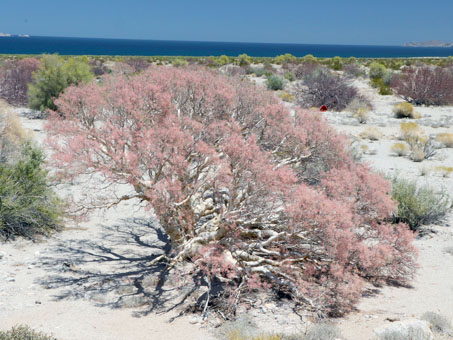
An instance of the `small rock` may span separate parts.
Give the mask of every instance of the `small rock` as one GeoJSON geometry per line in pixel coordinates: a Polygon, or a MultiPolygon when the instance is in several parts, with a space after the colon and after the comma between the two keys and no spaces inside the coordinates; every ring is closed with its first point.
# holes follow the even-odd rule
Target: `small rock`
{"type": "Polygon", "coordinates": [[[41,301],[37,300],[36,299],[35,304],[42,304],[41,301]]]}
{"type": "Polygon", "coordinates": [[[5,281],[10,282],[15,282],[15,278],[10,277],[5,279],[7,280],[5,281]]]}
{"type": "Polygon", "coordinates": [[[194,324],[200,323],[202,319],[201,318],[200,316],[191,316],[189,319],[189,323],[194,324]]]}

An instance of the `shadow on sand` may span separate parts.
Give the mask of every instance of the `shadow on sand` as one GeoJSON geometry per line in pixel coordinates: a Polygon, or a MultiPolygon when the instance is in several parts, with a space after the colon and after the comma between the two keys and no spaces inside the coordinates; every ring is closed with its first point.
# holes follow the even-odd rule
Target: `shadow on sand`
{"type": "Polygon", "coordinates": [[[168,237],[156,222],[143,219],[126,219],[116,226],[103,226],[100,234],[90,239],[86,238],[66,240],[62,241],[54,247],[49,249],[40,259],[44,269],[49,273],[46,277],[39,279],[38,283],[49,289],[57,289],[55,299],[88,299],[95,302],[97,306],[107,306],[113,308],[135,308],[134,315],[141,316],[154,312],[164,312],[172,309],[183,303],[188,294],[194,291],[194,286],[173,280],[168,280],[169,276],[164,263],[150,264],[152,260],[163,253],[169,254],[171,247],[168,237]]]}

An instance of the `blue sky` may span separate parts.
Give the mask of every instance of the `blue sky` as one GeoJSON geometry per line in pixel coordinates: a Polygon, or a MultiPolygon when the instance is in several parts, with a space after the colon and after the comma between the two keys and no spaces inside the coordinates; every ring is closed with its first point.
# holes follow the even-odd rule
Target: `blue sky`
{"type": "Polygon", "coordinates": [[[339,44],[368,44],[397,45],[409,41],[422,41],[434,39],[453,41],[453,0],[447,0],[370,0],[272,0],[230,0],[226,1],[210,0],[164,0],[160,1],[146,0],[0,0],[0,32],[49,36],[181,40],[263,42],[339,44]]]}

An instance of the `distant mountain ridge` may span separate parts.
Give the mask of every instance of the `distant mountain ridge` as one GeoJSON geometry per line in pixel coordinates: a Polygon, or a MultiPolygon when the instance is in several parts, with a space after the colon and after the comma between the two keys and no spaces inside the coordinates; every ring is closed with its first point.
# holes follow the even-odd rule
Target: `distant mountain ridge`
{"type": "Polygon", "coordinates": [[[438,40],[429,40],[431,41],[419,42],[409,42],[402,45],[405,47],[453,47],[453,43],[451,42],[445,42],[438,40]]]}

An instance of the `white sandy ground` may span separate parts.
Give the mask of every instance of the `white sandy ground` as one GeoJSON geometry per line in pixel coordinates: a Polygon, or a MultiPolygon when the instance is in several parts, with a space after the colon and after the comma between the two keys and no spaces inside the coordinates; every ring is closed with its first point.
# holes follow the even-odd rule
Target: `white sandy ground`
{"type": "MultiPolygon", "coordinates": [[[[178,312],[159,313],[168,305],[165,301],[176,295],[165,286],[156,290],[156,278],[160,274],[159,268],[148,266],[149,261],[162,252],[166,239],[144,211],[129,201],[112,210],[93,215],[89,221],[80,223],[37,243],[21,240],[0,245],[0,290],[0,330],[6,330],[17,324],[27,324],[35,329],[54,334],[59,340],[124,340],[169,339],[174,340],[215,339],[210,329],[191,316],[183,316],[169,322],[178,312]]],[[[356,311],[337,321],[345,340],[373,340],[373,329],[392,322],[388,320],[419,317],[426,311],[438,312],[453,320],[453,256],[445,251],[445,247],[453,247],[453,215],[450,214],[443,225],[427,227],[433,232],[415,241],[419,254],[419,269],[411,287],[371,287],[358,305],[356,311]]],[[[401,120],[392,118],[392,106],[401,99],[393,96],[380,96],[361,79],[354,84],[373,101],[374,107],[368,123],[359,125],[348,113],[326,112],[326,117],[336,128],[355,139],[368,126],[376,126],[385,136],[378,142],[358,141],[376,152],[362,157],[375,169],[387,173],[398,172],[403,176],[437,187],[445,187],[453,196],[453,178],[445,178],[433,169],[425,176],[420,176],[421,169],[432,169],[439,165],[453,166],[453,149],[440,149],[432,160],[415,163],[406,158],[391,156],[389,148],[396,140],[401,120]]],[[[422,107],[417,109],[422,115],[419,123],[427,134],[453,131],[453,107],[422,107]]],[[[263,304],[262,312],[253,313],[257,319],[265,320],[262,330],[291,332],[303,327],[293,315],[283,319],[271,304],[263,304]]],[[[40,143],[44,138],[41,120],[32,120],[21,114],[21,122],[25,127],[35,131],[35,139],[40,143]]],[[[59,187],[58,191],[64,194],[71,192],[77,195],[87,190],[81,182],[59,187]]]]}

